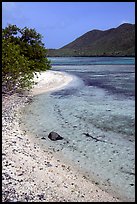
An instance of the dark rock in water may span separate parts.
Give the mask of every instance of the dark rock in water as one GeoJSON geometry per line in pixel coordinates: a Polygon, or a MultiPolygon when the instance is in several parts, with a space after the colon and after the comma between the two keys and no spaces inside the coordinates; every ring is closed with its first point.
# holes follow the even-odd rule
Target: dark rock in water
{"type": "Polygon", "coordinates": [[[50,132],[48,136],[48,138],[54,141],[58,140],[62,140],[64,138],[62,137],[57,133],[55,132],[50,132]]]}

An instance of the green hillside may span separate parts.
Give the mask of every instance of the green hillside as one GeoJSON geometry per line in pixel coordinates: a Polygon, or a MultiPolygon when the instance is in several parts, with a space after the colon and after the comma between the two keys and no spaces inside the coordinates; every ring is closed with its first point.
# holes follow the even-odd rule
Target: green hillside
{"type": "Polygon", "coordinates": [[[93,30],[86,33],[75,40],[59,49],[49,49],[48,52],[48,56],[135,56],[135,24],[131,24],[125,23],[118,27],[103,31],[101,30],[93,30]]]}

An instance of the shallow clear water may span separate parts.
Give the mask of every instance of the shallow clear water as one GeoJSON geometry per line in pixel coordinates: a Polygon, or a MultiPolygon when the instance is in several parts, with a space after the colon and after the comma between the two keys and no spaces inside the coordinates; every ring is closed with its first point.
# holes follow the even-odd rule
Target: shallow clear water
{"type": "MultiPolygon", "coordinates": [[[[103,188],[126,201],[134,201],[135,195],[135,145],[135,81],[135,67],[133,58],[128,58],[128,63],[126,64],[126,60],[122,58],[119,64],[113,64],[113,60],[111,58],[111,65],[103,62],[108,59],[103,59],[102,65],[97,65],[89,64],[90,59],[88,57],[86,62],[86,58],[79,59],[81,61],[76,65],[72,65],[72,61],[78,61],[78,59],[67,58],[67,65],[65,65],[65,58],[53,58],[53,71],[54,70],[64,71],[74,76],[74,80],[67,86],[58,91],[56,91],[35,96],[33,102],[23,109],[23,115],[22,120],[27,130],[35,136],[40,137],[45,137],[44,143],[46,147],[48,147],[56,152],[58,156],[72,164],[91,180],[99,184],[103,188]],[[54,142],[48,139],[48,134],[52,131],[58,132],[65,139],[54,142]],[[60,60],[64,61],[59,65],[54,65],[60,60]]],[[[97,60],[101,63],[101,57],[97,60]]]]}

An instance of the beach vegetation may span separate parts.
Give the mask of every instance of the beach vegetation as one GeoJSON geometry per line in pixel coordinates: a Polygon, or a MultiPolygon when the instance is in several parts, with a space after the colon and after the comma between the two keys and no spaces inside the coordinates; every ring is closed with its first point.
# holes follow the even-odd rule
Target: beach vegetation
{"type": "Polygon", "coordinates": [[[50,62],[47,58],[47,50],[44,45],[42,41],[42,35],[36,32],[36,30],[25,27],[21,29],[22,28],[19,28],[15,25],[8,25],[6,28],[2,29],[2,91],[3,93],[8,92],[10,93],[22,91],[27,89],[28,90],[31,88],[34,83],[34,75],[42,71],[46,71],[46,70],[51,68],[50,62]]]}

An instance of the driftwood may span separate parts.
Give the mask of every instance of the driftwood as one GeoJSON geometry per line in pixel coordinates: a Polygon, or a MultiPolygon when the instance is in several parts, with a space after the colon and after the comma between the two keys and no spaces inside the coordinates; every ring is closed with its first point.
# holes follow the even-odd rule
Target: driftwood
{"type": "Polygon", "coordinates": [[[106,141],[102,140],[99,139],[94,137],[88,133],[82,133],[88,137],[90,137],[96,141],[97,143],[98,141],[108,143],[106,141]]]}

